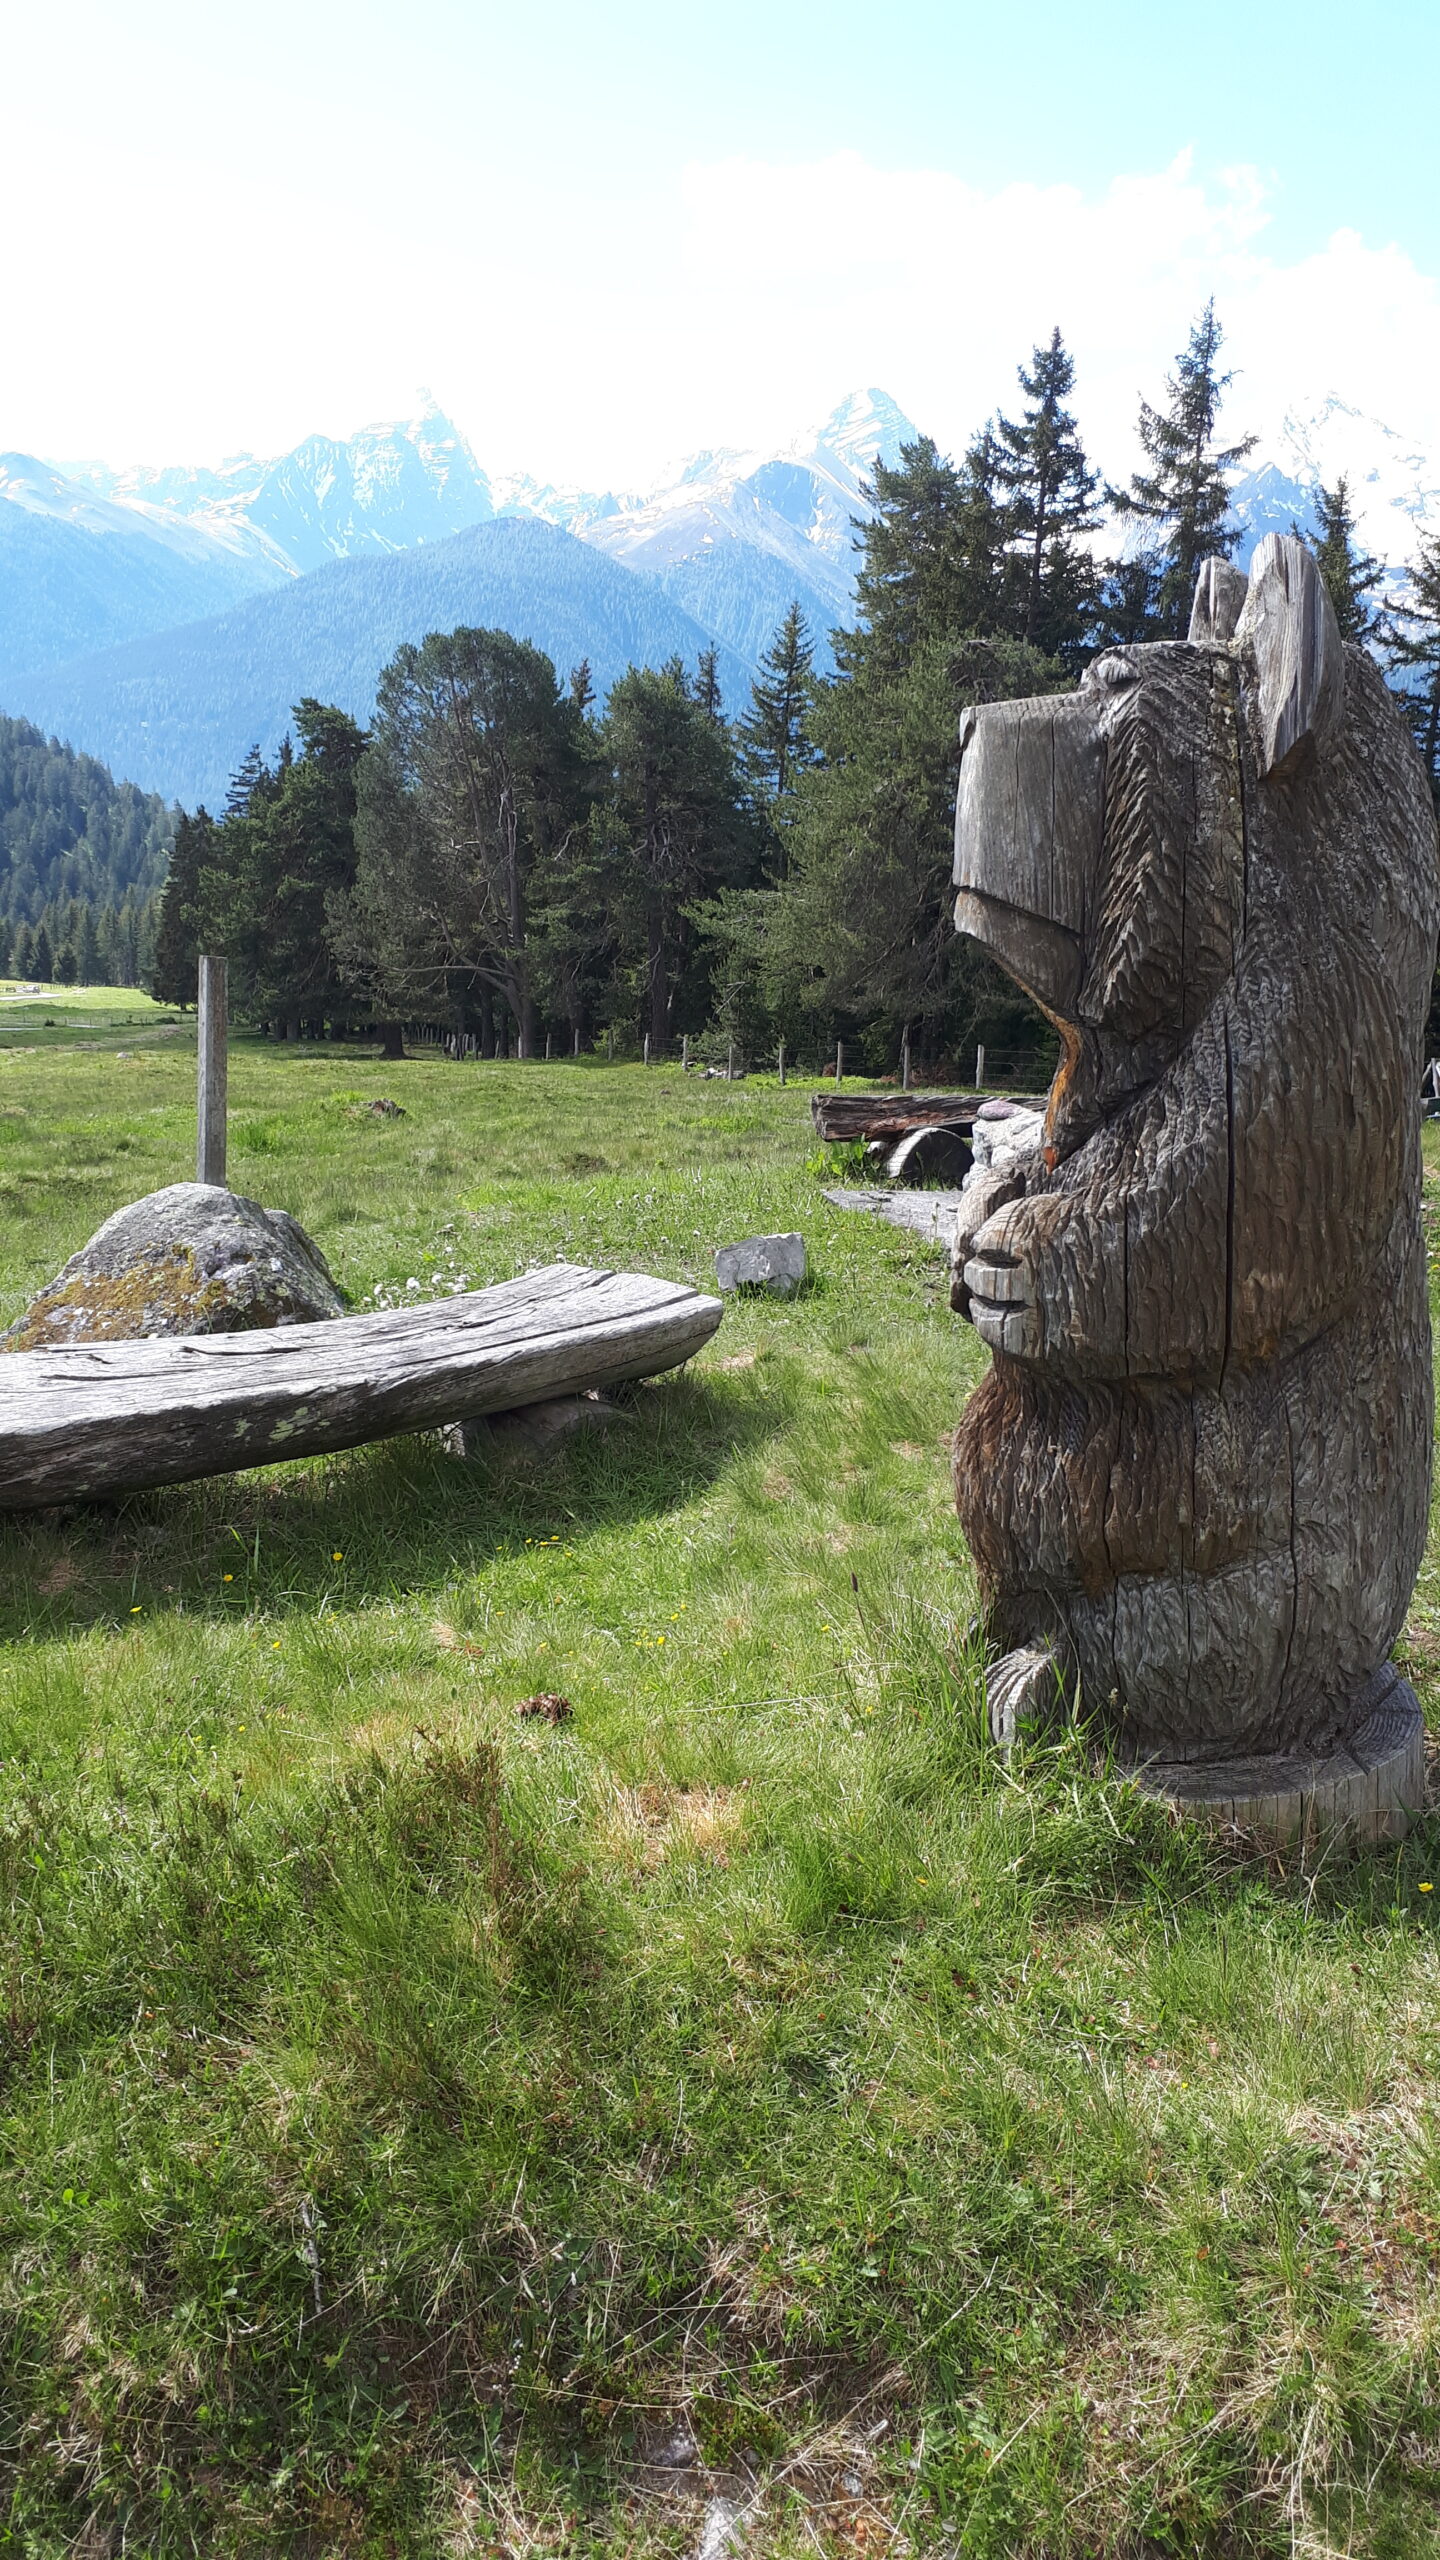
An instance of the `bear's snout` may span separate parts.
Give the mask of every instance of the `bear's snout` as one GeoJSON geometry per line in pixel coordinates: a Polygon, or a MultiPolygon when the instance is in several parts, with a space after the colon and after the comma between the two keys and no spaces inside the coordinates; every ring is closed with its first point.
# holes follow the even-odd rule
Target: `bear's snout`
{"type": "Polygon", "coordinates": [[[1085,971],[1087,936],[1096,901],[1104,826],[1105,727],[1103,703],[1082,695],[985,705],[965,715],[955,834],[956,926],[984,946],[1051,1014],[1070,1019],[1085,971]]]}

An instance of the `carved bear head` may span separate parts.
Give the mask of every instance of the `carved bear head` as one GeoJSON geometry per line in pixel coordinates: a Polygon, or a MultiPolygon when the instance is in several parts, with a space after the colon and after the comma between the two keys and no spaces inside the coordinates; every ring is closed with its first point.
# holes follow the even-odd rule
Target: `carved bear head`
{"type": "Polygon", "coordinates": [[[1303,771],[1340,719],[1345,652],[1315,561],[1293,537],[1270,536],[1258,547],[1248,580],[1221,562],[1207,563],[1199,580],[1189,640],[1111,650],[1092,663],[1076,695],[986,705],[964,715],[955,845],[956,919],[1046,1011],[1061,1034],[1062,1061],[1050,1094],[1046,1157],[1056,1164],[1165,1069],[1232,973],[1245,926],[1244,770],[1282,789],[1303,771]],[[1241,753],[1245,724],[1255,747],[1241,753]]]}

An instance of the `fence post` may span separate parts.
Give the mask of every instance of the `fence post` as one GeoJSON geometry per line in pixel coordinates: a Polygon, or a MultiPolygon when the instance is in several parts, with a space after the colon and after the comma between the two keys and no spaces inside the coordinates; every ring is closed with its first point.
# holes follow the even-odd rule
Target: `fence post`
{"type": "Polygon", "coordinates": [[[201,955],[198,965],[197,1117],[197,1179],[201,1184],[226,1185],[227,1105],[228,965],[225,958],[201,955]]]}
{"type": "Polygon", "coordinates": [[[837,1038],[836,1051],[835,1084],[837,1088],[841,1085],[843,1074],[843,1045],[837,1038]]]}
{"type": "Polygon", "coordinates": [[[734,1081],[734,1042],[728,1044],[727,1063],[727,1081],[734,1081]]]}
{"type": "Polygon", "coordinates": [[[975,1081],[977,1090],[984,1087],[986,1053],[984,1045],[980,1043],[977,1047],[976,1056],[975,1081]]]}
{"type": "Polygon", "coordinates": [[[650,1035],[646,1033],[643,1040],[643,1057],[642,1062],[644,1066],[648,1067],[650,1060],[650,1035]]]}
{"type": "Polygon", "coordinates": [[[783,1087],[786,1081],[785,1058],[785,1045],[783,1040],[779,1043],[778,1060],[779,1083],[783,1087]]]}
{"type": "Polygon", "coordinates": [[[902,1090],[909,1091],[911,1076],[911,1052],[908,1031],[902,1041],[901,1068],[901,1080],[902,1090]]]}
{"type": "Polygon", "coordinates": [[[688,1072],[689,1066],[689,1035],[685,1033],[682,1037],[682,1072],[688,1072]]]}
{"type": "Polygon", "coordinates": [[[613,1063],[614,1055],[614,1035],[613,1026],[607,1027],[607,1062],[613,1063]]]}
{"type": "Polygon", "coordinates": [[[552,1057],[552,1035],[548,1030],[546,1034],[545,1053],[545,1057],[548,1062],[552,1057]]]}

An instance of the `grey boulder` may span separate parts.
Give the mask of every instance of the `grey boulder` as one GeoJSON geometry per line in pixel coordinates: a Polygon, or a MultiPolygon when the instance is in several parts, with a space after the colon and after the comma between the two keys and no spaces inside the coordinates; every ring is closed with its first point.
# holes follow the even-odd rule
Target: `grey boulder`
{"type": "Polygon", "coordinates": [[[86,1341],[231,1332],[333,1318],[345,1312],[323,1254],[293,1218],[217,1186],[187,1182],[171,1185],[116,1212],[40,1292],[2,1340],[5,1350],[25,1351],[86,1341]]]}
{"type": "Polygon", "coordinates": [[[715,1263],[718,1286],[723,1295],[745,1286],[762,1287],[782,1295],[792,1295],[806,1276],[806,1253],[803,1239],[796,1231],[744,1240],[717,1250],[715,1263]]]}

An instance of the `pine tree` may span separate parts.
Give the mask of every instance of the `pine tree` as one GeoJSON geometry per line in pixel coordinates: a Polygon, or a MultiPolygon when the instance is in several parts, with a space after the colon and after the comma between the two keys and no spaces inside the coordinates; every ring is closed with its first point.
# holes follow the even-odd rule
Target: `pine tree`
{"type": "Polygon", "coordinates": [[[591,663],[587,655],[581,659],[571,672],[568,685],[569,698],[575,709],[583,717],[597,698],[592,678],[591,663]]]}
{"type": "Polygon", "coordinates": [[[695,1028],[708,993],[709,966],[694,929],[695,902],[755,877],[758,832],[742,806],[732,733],[697,702],[682,675],[631,668],[610,693],[603,734],[610,785],[593,821],[594,844],[617,944],[640,1004],[641,1022],[658,1054],[689,1013],[695,1028]]]}
{"type": "Polygon", "coordinates": [[[1364,642],[1376,625],[1376,617],[1367,600],[1384,574],[1380,563],[1356,547],[1355,522],[1346,475],[1340,476],[1332,490],[1317,486],[1315,501],[1317,525],[1312,547],[1333,605],[1343,640],[1364,642]]]}
{"type": "Polygon", "coordinates": [[[225,817],[244,816],[256,796],[262,794],[270,776],[257,741],[251,748],[232,776],[226,792],[225,817]]]}
{"type": "Polygon", "coordinates": [[[1384,617],[1382,631],[1390,666],[1400,680],[1396,687],[1440,811],[1440,533],[1421,538],[1403,604],[1384,617]]]}
{"type": "Polygon", "coordinates": [[[713,646],[699,654],[694,689],[695,700],[708,717],[718,723],[723,716],[721,690],[718,673],[718,651],[713,646]]]}
{"type": "Polygon", "coordinates": [[[1187,629],[1197,574],[1205,558],[1229,558],[1241,529],[1230,521],[1227,476],[1254,448],[1253,435],[1223,449],[1214,440],[1222,398],[1234,375],[1218,371],[1218,356],[1224,338],[1211,299],[1192,328],[1187,345],[1167,382],[1168,407],[1162,414],[1142,401],[1137,433],[1152,469],[1133,475],[1129,492],[1108,491],[1109,500],[1121,516],[1159,529],[1164,566],[1159,574],[1154,629],[1146,636],[1182,637],[1187,629]]]}
{"type": "Polygon", "coordinates": [[[12,954],[15,977],[28,983],[33,977],[33,959],[34,937],[28,921],[22,920],[16,932],[12,954]]]}
{"type": "Polygon", "coordinates": [[[66,943],[57,955],[55,973],[57,982],[72,987],[77,982],[78,970],[77,957],[73,945],[66,943]]]}
{"type": "MultiPolygon", "coordinates": [[[[197,963],[202,871],[215,860],[216,825],[203,807],[192,815],[183,813],[177,825],[168,874],[160,897],[151,992],[162,1002],[186,1006],[197,1001],[197,963]]],[[[124,909],[116,918],[111,939],[111,968],[113,984],[133,984],[136,956],[124,909]]]]}
{"type": "Polygon", "coordinates": [[[100,982],[101,963],[101,950],[94,909],[88,905],[84,908],[77,954],[80,984],[93,985],[100,982]]]}
{"type": "Polygon", "coordinates": [[[958,470],[926,436],[902,448],[896,466],[877,461],[866,494],[875,512],[859,527],[861,555],[854,596],[858,630],[836,636],[835,653],[841,678],[860,674],[881,681],[901,675],[926,642],[968,633],[998,635],[1013,623],[1005,549],[1010,520],[998,486],[1004,454],[988,427],[975,441],[958,470]]]}
{"type": "Polygon", "coordinates": [[[339,963],[383,1010],[453,1019],[457,1000],[474,986],[514,1021],[523,1055],[533,1055],[536,1022],[531,909],[537,878],[579,820],[586,732],[573,701],[561,692],[549,657],[500,630],[462,629],[401,647],[381,674],[373,743],[361,766],[355,828],[356,868],[353,892],[332,894],[326,906],[339,963]]]}
{"type": "Polygon", "coordinates": [[[43,985],[53,983],[55,975],[54,957],[48,932],[42,920],[35,934],[31,962],[31,971],[36,981],[43,985]]]}
{"type": "Polygon", "coordinates": [[[1018,370],[1027,405],[1020,421],[998,419],[996,482],[1008,501],[1008,538],[1022,575],[1016,636],[1052,655],[1082,639],[1093,600],[1094,576],[1088,554],[1077,546],[1099,520],[1098,475],[1089,467],[1073,416],[1064,405],[1074,385],[1074,367],[1057,326],[1047,347],[1036,347],[1031,371],[1018,370]]]}
{"type": "Polygon", "coordinates": [[[753,797],[766,810],[773,830],[803,768],[811,759],[807,725],[814,694],[813,646],[799,601],[793,602],[764,656],[752,688],[750,707],[737,724],[741,767],[753,797]]]}

